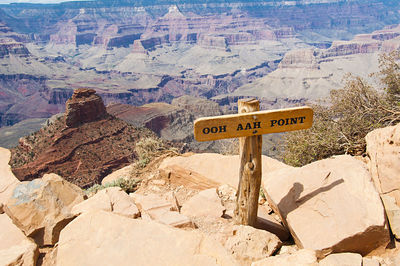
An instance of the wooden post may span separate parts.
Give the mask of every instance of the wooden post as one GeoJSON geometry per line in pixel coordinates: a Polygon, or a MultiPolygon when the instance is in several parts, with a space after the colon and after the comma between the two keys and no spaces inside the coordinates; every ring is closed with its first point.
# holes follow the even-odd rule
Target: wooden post
{"type": "MultiPolygon", "coordinates": [[[[261,171],[262,135],[255,135],[257,136],[243,137],[239,138],[240,154],[239,187],[238,185],[235,213],[235,220],[237,224],[255,226],[257,217],[259,193],[261,181],[261,171]]],[[[259,111],[260,108],[258,100],[252,99],[238,100],[238,110],[239,114],[259,111]]],[[[257,116],[254,114],[254,120],[257,120],[257,116]]]]}

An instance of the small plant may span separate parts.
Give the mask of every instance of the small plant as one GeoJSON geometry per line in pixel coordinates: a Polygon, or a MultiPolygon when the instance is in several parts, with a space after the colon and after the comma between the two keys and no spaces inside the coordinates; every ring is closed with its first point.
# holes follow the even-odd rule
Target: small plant
{"type": "Polygon", "coordinates": [[[95,194],[99,191],[106,188],[111,187],[119,187],[128,194],[134,192],[137,188],[141,181],[142,180],[136,179],[128,179],[120,178],[104,185],[96,184],[89,188],[85,190],[85,193],[90,196],[95,194]]]}
{"type": "Polygon", "coordinates": [[[174,148],[168,147],[160,138],[154,137],[146,137],[141,139],[136,143],[135,147],[135,151],[138,157],[137,167],[142,168],[146,167],[149,162],[156,157],[167,151],[171,151],[172,152],[177,153],[176,149],[174,148]]]}

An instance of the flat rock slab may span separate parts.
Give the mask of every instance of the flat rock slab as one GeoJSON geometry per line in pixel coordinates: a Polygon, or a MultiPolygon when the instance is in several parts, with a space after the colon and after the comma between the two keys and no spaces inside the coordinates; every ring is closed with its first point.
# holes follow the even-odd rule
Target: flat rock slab
{"type": "Polygon", "coordinates": [[[11,170],[9,163],[11,156],[11,152],[7,149],[0,147],[0,204],[5,204],[8,200],[12,193],[16,185],[20,183],[20,182],[14,175],[11,170]]]}
{"type": "Polygon", "coordinates": [[[389,232],[385,219],[383,206],[367,168],[364,163],[350,156],[344,155],[315,162],[300,168],[287,168],[273,172],[263,180],[263,184],[269,204],[280,217],[289,229],[298,247],[316,250],[319,257],[323,257],[333,252],[354,252],[362,254],[367,254],[378,247],[385,246],[389,241],[389,232]]]}
{"type": "Polygon", "coordinates": [[[190,217],[199,217],[206,216],[211,217],[218,218],[223,216],[225,212],[225,207],[223,206],[215,188],[204,190],[200,192],[188,200],[183,204],[181,209],[181,213],[190,217]]]}
{"type": "Polygon", "coordinates": [[[318,264],[316,254],[313,250],[302,249],[292,254],[285,254],[269,257],[252,263],[251,266],[307,266],[318,266],[318,264]]]}
{"type": "Polygon", "coordinates": [[[57,266],[70,265],[154,265],[237,265],[237,263],[218,242],[196,231],[187,231],[170,227],[156,222],[137,219],[132,219],[104,211],[83,213],[62,230],[58,244],[57,261],[57,266]]]}
{"type": "Polygon", "coordinates": [[[133,193],[131,196],[139,208],[143,219],[148,220],[152,220],[168,225],[179,228],[184,227],[195,227],[190,218],[178,212],[178,207],[170,201],[175,200],[175,198],[168,200],[156,194],[151,194],[145,195],[133,193]]]}
{"type": "MultiPolygon", "coordinates": [[[[240,164],[238,155],[224,155],[213,153],[203,153],[199,154],[196,154],[185,156],[170,157],[165,159],[160,165],[159,169],[167,169],[175,167],[179,167],[187,170],[199,178],[199,176],[211,180],[214,187],[218,187],[220,185],[227,184],[234,188],[238,188],[239,176],[239,166],[240,164]]],[[[262,155],[262,174],[288,166],[276,160],[262,155]]]]}
{"type": "Polygon", "coordinates": [[[38,257],[39,253],[37,246],[33,241],[27,238],[24,234],[17,226],[13,224],[12,220],[5,214],[1,214],[0,217],[0,265],[22,265],[26,266],[35,265],[38,257]]]}
{"type": "Polygon", "coordinates": [[[361,266],[363,261],[361,255],[356,253],[339,253],[337,254],[332,254],[321,260],[319,263],[320,266],[361,266]]]}
{"type": "Polygon", "coordinates": [[[54,245],[58,240],[59,233],[65,225],[75,217],[71,212],[72,207],[84,200],[84,194],[80,188],[68,182],[55,174],[46,174],[40,179],[36,179],[30,182],[26,181],[21,183],[15,187],[12,195],[4,208],[5,211],[17,226],[24,232],[26,236],[32,237],[38,245],[54,245]]]}

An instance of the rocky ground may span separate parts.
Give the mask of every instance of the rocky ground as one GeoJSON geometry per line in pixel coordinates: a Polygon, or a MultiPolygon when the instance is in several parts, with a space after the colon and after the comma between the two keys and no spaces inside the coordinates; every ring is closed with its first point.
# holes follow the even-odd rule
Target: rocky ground
{"type": "Polygon", "coordinates": [[[366,136],[368,157],[361,158],[342,155],[315,162],[300,168],[291,167],[263,155],[262,187],[266,198],[260,197],[257,223],[256,227],[236,225],[233,220],[236,188],[239,180],[238,173],[239,157],[234,155],[200,154],[191,153],[178,156],[165,154],[151,161],[146,167],[139,170],[131,166],[119,170],[102,180],[105,188],[89,195],[76,186],[55,174],[47,174],[35,180],[20,182],[13,175],[8,164],[10,153],[7,149],[0,149],[0,201],[1,207],[0,222],[2,229],[0,235],[0,265],[175,265],[305,265],[400,265],[399,234],[399,179],[400,125],[373,131],[366,136]],[[122,178],[142,180],[135,192],[128,194],[120,188],[105,185],[122,178]]]}

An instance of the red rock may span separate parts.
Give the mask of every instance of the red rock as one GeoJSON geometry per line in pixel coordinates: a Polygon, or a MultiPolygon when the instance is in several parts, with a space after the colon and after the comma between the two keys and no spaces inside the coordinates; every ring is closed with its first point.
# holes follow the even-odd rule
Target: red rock
{"type": "Polygon", "coordinates": [[[75,127],[81,124],[98,120],[106,117],[107,115],[106,109],[102,100],[100,96],[97,95],[95,90],[91,89],[77,89],[72,96],[66,103],[65,120],[66,127],[75,127]]]}

